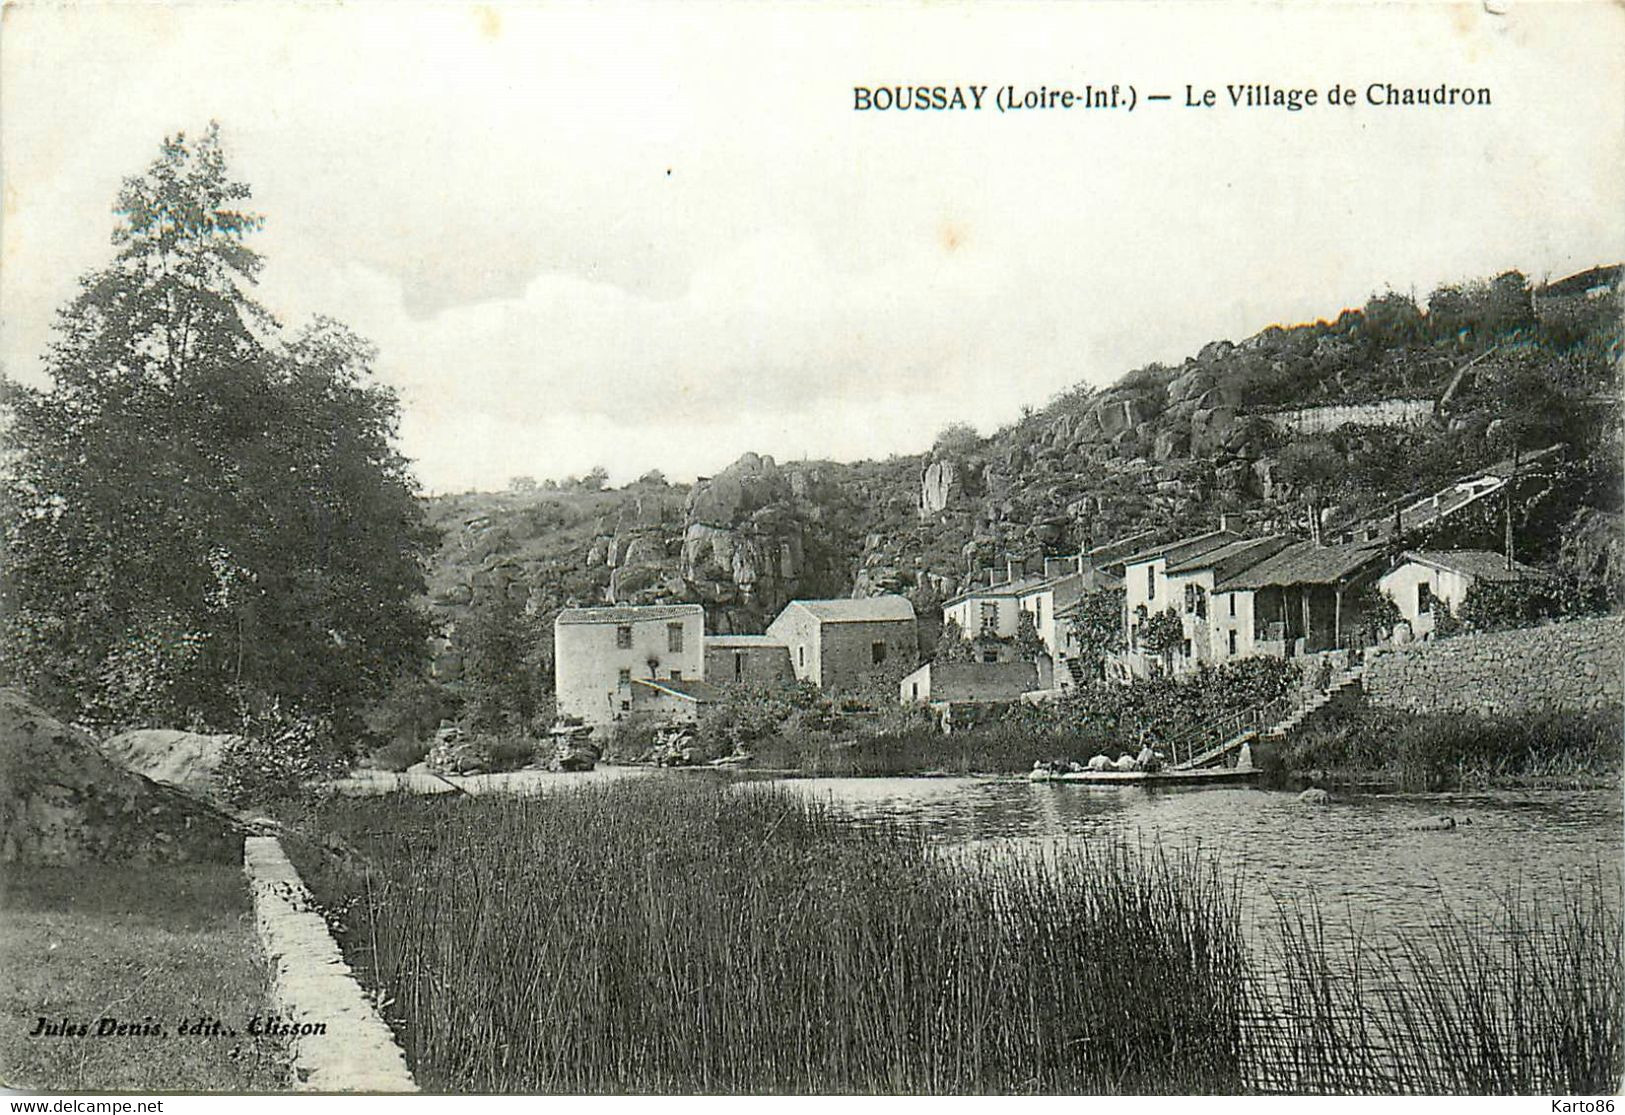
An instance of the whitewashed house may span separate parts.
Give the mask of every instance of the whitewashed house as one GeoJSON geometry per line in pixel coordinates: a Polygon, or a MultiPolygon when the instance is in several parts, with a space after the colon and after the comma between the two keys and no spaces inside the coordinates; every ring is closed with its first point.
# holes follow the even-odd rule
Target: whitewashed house
{"type": "Polygon", "coordinates": [[[1151,651],[1142,645],[1141,626],[1155,614],[1171,610],[1182,615],[1186,604],[1185,586],[1192,582],[1193,562],[1206,555],[1246,540],[1223,521],[1219,529],[1146,549],[1123,559],[1125,595],[1123,622],[1125,651],[1117,657],[1122,670],[1132,676],[1145,676],[1163,668],[1166,657],[1163,653],[1151,651]]]}
{"type": "Polygon", "coordinates": [[[1452,550],[1448,551],[1409,551],[1402,554],[1393,568],[1379,578],[1377,584],[1395,603],[1416,638],[1425,638],[1433,634],[1441,609],[1458,611],[1472,585],[1480,581],[1513,581],[1536,574],[1532,568],[1515,562],[1509,564],[1505,555],[1483,550],[1452,550]]]}
{"type": "Polygon", "coordinates": [[[567,608],[554,620],[555,693],[559,717],[574,717],[595,728],[606,728],[636,713],[675,721],[694,720],[709,690],[689,684],[703,682],[705,657],[704,610],[699,604],[567,608]]]}

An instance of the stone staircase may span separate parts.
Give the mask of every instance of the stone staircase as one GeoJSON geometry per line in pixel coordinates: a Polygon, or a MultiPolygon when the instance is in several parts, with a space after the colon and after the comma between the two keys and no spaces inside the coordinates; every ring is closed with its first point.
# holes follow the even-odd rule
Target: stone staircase
{"type": "Polygon", "coordinates": [[[1281,739],[1310,720],[1345,694],[1359,692],[1366,666],[1362,662],[1333,676],[1326,690],[1314,694],[1296,708],[1289,716],[1259,733],[1266,738],[1281,739]]]}
{"type": "Polygon", "coordinates": [[[1318,691],[1295,703],[1277,703],[1223,720],[1205,728],[1203,734],[1221,741],[1173,764],[1173,770],[1194,770],[1213,764],[1244,744],[1260,738],[1282,739],[1346,695],[1358,692],[1365,669],[1364,664],[1357,664],[1333,676],[1326,690],[1318,691]]]}

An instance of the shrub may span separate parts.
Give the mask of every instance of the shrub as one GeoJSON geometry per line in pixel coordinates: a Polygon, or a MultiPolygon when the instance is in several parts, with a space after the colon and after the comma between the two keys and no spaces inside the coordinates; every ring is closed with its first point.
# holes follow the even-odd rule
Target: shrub
{"type": "Polygon", "coordinates": [[[1620,771],[1621,710],[1535,713],[1491,718],[1454,712],[1418,714],[1365,707],[1343,713],[1294,735],[1282,750],[1282,761],[1287,768],[1381,772],[1410,790],[1436,790],[1509,779],[1576,780],[1620,771]]]}
{"type": "Polygon", "coordinates": [[[224,748],[218,770],[221,793],[230,803],[241,806],[271,804],[301,795],[307,782],[336,772],[341,764],[328,722],[321,720],[304,720],[275,708],[246,720],[242,733],[232,738],[224,748]]]}

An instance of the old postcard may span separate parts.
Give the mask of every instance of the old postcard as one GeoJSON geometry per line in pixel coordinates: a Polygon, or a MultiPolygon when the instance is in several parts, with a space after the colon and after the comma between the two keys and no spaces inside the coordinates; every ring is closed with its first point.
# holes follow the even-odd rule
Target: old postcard
{"type": "Polygon", "coordinates": [[[1539,1095],[1569,1115],[1610,1111],[1622,1077],[1625,607],[1621,394],[1625,173],[1625,8],[1613,3],[681,4],[17,3],[0,25],[0,1080],[12,1093],[113,1098],[34,1110],[163,1114],[205,1095],[574,1095],[1539,1095]]]}

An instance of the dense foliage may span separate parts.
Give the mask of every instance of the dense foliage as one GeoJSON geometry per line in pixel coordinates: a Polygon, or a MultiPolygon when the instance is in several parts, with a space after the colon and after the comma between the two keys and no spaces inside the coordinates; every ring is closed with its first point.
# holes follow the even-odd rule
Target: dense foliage
{"type": "Polygon", "coordinates": [[[1470,586],[1461,603],[1459,619],[1468,630],[1488,631],[1532,625],[1547,619],[1602,614],[1618,603],[1611,596],[1607,585],[1597,580],[1566,573],[1531,576],[1509,581],[1477,580],[1470,586]]]}
{"type": "Polygon", "coordinates": [[[79,293],[61,310],[48,363],[50,390],[13,390],[6,500],[3,660],[12,679],[71,716],[109,727],[141,724],[235,729],[272,709],[347,733],[358,725],[362,708],[423,656],[428,625],[412,598],[423,590],[423,560],[430,544],[406,461],[394,449],[397,399],[372,378],[373,348],[328,319],[287,333],[246,294],[262,263],[245,241],[262,219],[240,207],[251,191],[229,174],[217,129],[197,138],[171,137],[143,175],[127,179],[118,196],[114,262],[81,280],[79,293]]]}
{"type": "Polygon", "coordinates": [[[1317,770],[1347,777],[1378,777],[1410,790],[1430,791],[1510,784],[1588,785],[1599,779],[1617,780],[1621,764],[1621,711],[1523,713],[1516,716],[1487,716],[1450,712],[1419,714],[1360,707],[1319,721],[1292,736],[1276,760],[1285,770],[1317,770]]]}

